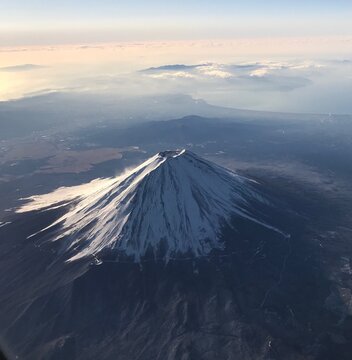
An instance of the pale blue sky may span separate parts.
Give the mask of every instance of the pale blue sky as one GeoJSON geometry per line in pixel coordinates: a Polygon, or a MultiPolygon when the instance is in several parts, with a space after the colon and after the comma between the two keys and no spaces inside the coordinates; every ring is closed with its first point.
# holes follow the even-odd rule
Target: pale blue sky
{"type": "Polygon", "coordinates": [[[179,0],[174,2],[157,0],[131,0],[127,1],[105,0],[62,0],[58,1],[44,0],[0,0],[1,10],[0,19],[3,21],[11,20],[16,21],[20,19],[32,17],[32,20],[41,20],[43,16],[53,19],[58,16],[66,17],[70,15],[80,17],[85,16],[103,19],[112,15],[121,16],[137,16],[141,15],[146,16],[163,15],[167,16],[178,15],[197,15],[193,12],[198,12],[202,15],[228,15],[229,10],[246,15],[259,15],[261,14],[289,16],[293,14],[316,15],[320,14],[329,15],[345,15],[347,11],[351,12],[352,4],[350,0],[265,0],[248,0],[244,1],[228,0],[220,0],[216,1],[208,0],[179,0]]]}
{"type": "Polygon", "coordinates": [[[85,37],[92,36],[92,41],[129,40],[141,40],[196,39],[263,36],[319,36],[352,35],[351,17],[352,13],[352,0],[247,0],[179,0],[174,2],[157,0],[130,0],[126,1],[110,0],[54,0],[0,0],[0,46],[25,43],[50,43],[52,35],[52,42],[67,42],[68,38],[79,41],[85,37]],[[5,30],[8,34],[4,35],[5,30]]]}

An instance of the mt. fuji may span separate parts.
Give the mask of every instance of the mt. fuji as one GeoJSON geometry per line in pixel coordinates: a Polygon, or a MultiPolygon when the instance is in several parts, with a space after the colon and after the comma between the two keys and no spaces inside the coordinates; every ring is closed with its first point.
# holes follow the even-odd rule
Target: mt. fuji
{"type": "Polygon", "coordinates": [[[98,256],[102,251],[113,250],[132,258],[137,262],[150,253],[155,257],[161,256],[167,261],[171,258],[181,254],[191,254],[195,257],[205,256],[213,249],[222,249],[221,234],[222,227],[231,223],[234,218],[241,218],[283,235],[281,231],[264,221],[258,211],[259,206],[271,204],[254,186],[255,182],[208,161],[187,150],[160,152],[132,170],[122,176],[112,179],[92,191],[86,191],[76,194],[74,199],[69,201],[70,207],[68,211],[51,225],[32,236],[45,235],[52,241],[63,242],[62,250],[69,253],[70,261],[89,256],[98,256]]]}

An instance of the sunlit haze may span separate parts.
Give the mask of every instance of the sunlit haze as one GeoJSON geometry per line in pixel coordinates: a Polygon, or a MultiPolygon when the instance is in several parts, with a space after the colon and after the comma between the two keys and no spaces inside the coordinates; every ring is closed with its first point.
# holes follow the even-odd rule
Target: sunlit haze
{"type": "Polygon", "coordinates": [[[33,0],[7,2],[2,5],[0,17],[0,97],[2,101],[54,91],[104,91],[118,94],[122,86],[124,95],[132,94],[181,93],[203,99],[211,104],[252,109],[298,112],[352,112],[349,100],[339,96],[334,98],[336,84],[342,82],[343,89],[350,91],[351,68],[349,61],[352,55],[352,27],[351,23],[352,7],[348,1],[265,1],[252,0],[247,2],[232,1],[167,3],[156,0],[148,2],[135,0],[127,3],[111,1],[64,1],[58,2],[33,0]],[[255,64],[267,64],[271,62],[277,65],[254,72],[246,73],[235,71],[225,78],[214,72],[186,75],[178,74],[177,81],[167,76],[149,76],[138,71],[151,67],[176,64],[193,65],[208,63],[217,69],[232,65],[255,64]],[[290,69],[280,68],[277,63],[290,64],[290,69]],[[323,106],[317,106],[318,97],[324,100],[323,106]],[[243,76],[251,76],[248,82],[243,76]]]}

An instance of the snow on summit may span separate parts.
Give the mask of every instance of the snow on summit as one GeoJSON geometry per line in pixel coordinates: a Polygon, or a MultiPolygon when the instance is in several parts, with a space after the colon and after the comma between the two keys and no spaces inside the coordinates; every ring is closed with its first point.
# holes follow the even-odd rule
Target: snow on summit
{"type": "Polygon", "coordinates": [[[162,251],[166,259],[177,254],[192,253],[196,256],[207,255],[213,248],[223,248],[220,239],[222,225],[230,221],[233,216],[244,217],[275,231],[279,231],[257,218],[251,210],[251,203],[267,201],[252,187],[252,181],[233,172],[208,161],[187,150],[160,152],[129,172],[117,178],[95,180],[91,183],[80,187],[62,188],[51,194],[31,197],[32,202],[23,206],[19,211],[26,211],[57,206],[59,202],[64,205],[71,204],[66,213],[53,224],[34,235],[38,236],[45,230],[46,236],[50,235],[50,240],[62,242],[64,250],[71,254],[70,260],[99,254],[102,250],[113,249],[132,257],[137,262],[149,251],[156,253],[162,251]]]}

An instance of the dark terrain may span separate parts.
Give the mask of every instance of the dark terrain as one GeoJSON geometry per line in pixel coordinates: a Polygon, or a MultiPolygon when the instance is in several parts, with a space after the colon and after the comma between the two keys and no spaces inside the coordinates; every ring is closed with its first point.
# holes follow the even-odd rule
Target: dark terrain
{"type": "Polygon", "coordinates": [[[215,119],[192,116],[176,120],[145,123],[122,128],[113,124],[94,125],[49,136],[51,142],[63,137],[69,147],[79,151],[87,148],[139,146],[138,151],[126,151],[121,159],[98,164],[88,171],[78,173],[44,174],[36,172],[48,159],[20,160],[13,166],[6,162],[0,166],[1,175],[11,175],[11,180],[0,183],[2,222],[11,222],[0,228],[1,271],[0,284],[0,316],[3,345],[10,358],[39,359],[260,359],[349,359],[352,352],[352,284],[351,280],[352,228],[351,182],[352,178],[352,124],[348,116],[303,121],[299,119],[263,121],[259,119],[215,119]],[[18,198],[47,192],[60,186],[78,184],[99,177],[112,176],[127,167],[137,164],[157,151],[184,147],[257,180],[264,191],[277,200],[281,211],[264,212],[279,226],[292,235],[290,239],[283,241],[272,234],[233,220],[240,232],[235,233],[232,228],[223,228],[223,236],[227,250],[215,252],[206,258],[173,260],[167,263],[146,260],[141,265],[130,262],[104,262],[98,266],[92,261],[64,264],[65,258],[56,254],[50,245],[43,246],[26,237],[56,218],[62,210],[18,215],[4,210],[19,204],[18,198]]]}

